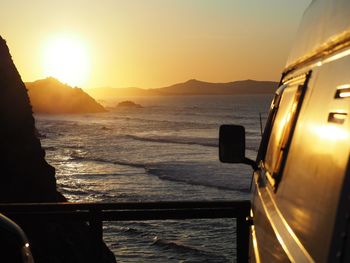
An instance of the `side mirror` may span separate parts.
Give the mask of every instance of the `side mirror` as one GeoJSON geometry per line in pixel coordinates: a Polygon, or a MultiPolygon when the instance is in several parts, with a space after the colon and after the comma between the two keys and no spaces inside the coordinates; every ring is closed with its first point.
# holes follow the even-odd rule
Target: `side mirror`
{"type": "Polygon", "coordinates": [[[226,163],[243,163],[245,156],[245,129],[243,126],[233,125],[221,125],[219,133],[219,158],[221,162],[226,163]]]}
{"type": "Polygon", "coordinates": [[[221,162],[226,163],[241,163],[248,164],[252,166],[254,170],[257,170],[257,165],[254,161],[249,159],[245,157],[245,127],[238,125],[221,125],[219,133],[219,158],[221,162]]]}

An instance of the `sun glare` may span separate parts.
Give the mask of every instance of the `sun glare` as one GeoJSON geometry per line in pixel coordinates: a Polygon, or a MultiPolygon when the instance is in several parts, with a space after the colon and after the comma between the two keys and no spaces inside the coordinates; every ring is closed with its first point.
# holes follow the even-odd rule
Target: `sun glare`
{"type": "Polygon", "coordinates": [[[83,42],[76,38],[68,37],[58,37],[49,40],[45,45],[44,49],[43,62],[45,76],[49,76],[54,77],[58,79],[64,83],[66,83],[72,86],[81,86],[85,84],[89,75],[89,70],[90,68],[88,54],[87,50],[83,42]]]}

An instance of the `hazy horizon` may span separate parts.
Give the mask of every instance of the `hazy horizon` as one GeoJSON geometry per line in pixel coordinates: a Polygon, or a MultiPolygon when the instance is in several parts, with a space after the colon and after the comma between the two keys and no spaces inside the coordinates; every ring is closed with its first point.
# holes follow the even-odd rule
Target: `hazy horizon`
{"type": "Polygon", "coordinates": [[[153,0],[145,2],[141,1],[116,1],[106,0],[102,2],[90,1],[50,1],[38,0],[27,2],[16,0],[2,3],[0,33],[7,42],[14,60],[23,79],[28,82],[44,78],[50,75],[70,85],[87,88],[100,87],[131,87],[150,88],[163,87],[191,79],[196,79],[209,82],[226,82],[249,79],[277,81],[283,68],[301,17],[310,0],[286,1],[271,0],[262,2],[257,0],[249,1],[197,1],[165,1],[153,0]]]}

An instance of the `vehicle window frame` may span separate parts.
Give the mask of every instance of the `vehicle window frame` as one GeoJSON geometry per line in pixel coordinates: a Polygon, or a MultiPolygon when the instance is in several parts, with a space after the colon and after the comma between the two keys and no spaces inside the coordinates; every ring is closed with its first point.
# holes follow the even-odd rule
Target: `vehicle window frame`
{"type": "MultiPolygon", "coordinates": [[[[267,180],[275,192],[277,191],[279,183],[281,181],[289,150],[299,115],[307,89],[309,81],[312,71],[310,71],[305,74],[299,75],[281,82],[280,86],[277,90],[271,105],[269,114],[258,154],[257,161],[260,165],[261,171],[266,176],[267,180]],[[266,169],[266,157],[271,139],[271,135],[275,126],[276,117],[279,111],[281,100],[285,91],[290,87],[296,87],[296,90],[291,103],[296,105],[290,120],[285,128],[282,136],[280,136],[278,143],[279,150],[277,152],[278,156],[278,160],[272,172],[266,169]]],[[[289,110],[293,108],[292,106],[289,110]]]]}

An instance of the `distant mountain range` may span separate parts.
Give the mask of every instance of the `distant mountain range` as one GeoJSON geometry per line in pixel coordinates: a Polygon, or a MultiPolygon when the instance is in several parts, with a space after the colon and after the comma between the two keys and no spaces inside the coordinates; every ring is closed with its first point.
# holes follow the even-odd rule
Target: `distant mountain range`
{"type": "Polygon", "coordinates": [[[277,87],[278,82],[266,81],[246,80],[223,83],[211,83],[193,79],[188,81],[161,88],[152,89],[130,88],[102,88],[84,89],[87,93],[96,99],[101,100],[122,97],[145,96],[159,96],[182,95],[217,95],[240,94],[273,94],[277,87]]]}
{"type": "Polygon", "coordinates": [[[93,113],[102,112],[106,111],[102,105],[97,102],[80,88],[73,88],[67,85],[62,83],[54,78],[50,77],[45,79],[25,83],[29,96],[31,104],[33,108],[34,113],[48,113],[52,114],[67,113],[93,113]]]}
{"type": "Polygon", "coordinates": [[[166,87],[153,89],[131,88],[96,88],[83,90],[79,88],[74,88],[68,85],[62,83],[54,78],[50,77],[45,79],[25,83],[33,109],[34,113],[49,113],[53,114],[66,113],[94,113],[107,111],[97,100],[102,101],[113,100],[124,97],[151,96],[169,96],[208,95],[254,94],[270,94],[274,93],[277,86],[277,82],[267,81],[246,80],[224,83],[215,83],[205,82],[193,79],[183,83],[176,84],[166,87]]]}

